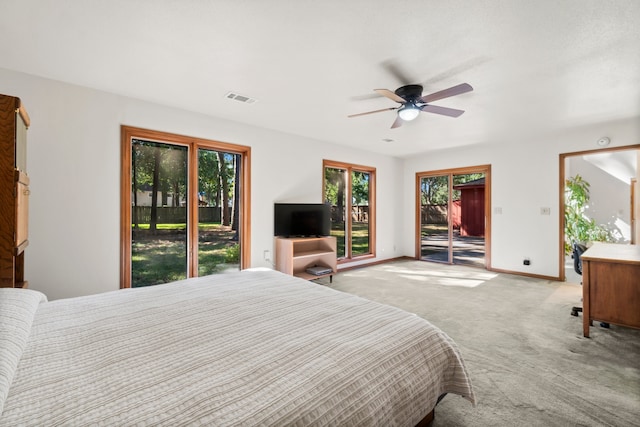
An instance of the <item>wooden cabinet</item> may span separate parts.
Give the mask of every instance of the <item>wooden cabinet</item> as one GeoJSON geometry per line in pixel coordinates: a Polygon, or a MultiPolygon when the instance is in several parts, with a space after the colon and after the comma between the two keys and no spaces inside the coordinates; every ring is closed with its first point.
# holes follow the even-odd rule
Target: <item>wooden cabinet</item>
{"type": "Polygon", "coordinates": [[[581,255],[583,286],[583,335],[589,338],[589,328],[594,320],[633,328],[640,329],[640,246],[597,242],[581,255]]]}
{"type": "Polygon", "coordinates": [[[276,269],[281,272],[299,277],[308,280],[312,280],[327,276],[331,276],[337,272],[337,246],[335,237],[331,236],[327,237],[291,238],[275,237],[275,253],[276,269]],[[320,266],[331,268],[331,272],[323,275],[313,275],[306,272],[306,268],[320,266]]]}
{"type": "Polygon", "coordinates": [[[0,287],[27,287],[27,283],[24,278],[24,251],[28,244],[28,224],[29,178],[26,171],[26,137],[27,129],[30,124],[29,117],[19,98],[4,95],[0,95],[0,287]]]}

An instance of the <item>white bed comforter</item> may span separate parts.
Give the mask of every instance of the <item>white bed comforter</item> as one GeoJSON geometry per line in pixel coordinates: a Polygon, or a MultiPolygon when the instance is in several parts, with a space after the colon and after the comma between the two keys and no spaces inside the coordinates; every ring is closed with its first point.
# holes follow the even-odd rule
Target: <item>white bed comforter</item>
{"type": "Polygon", "coordinates": [[[141,425],[307,425],[416,425],[434,406],[443,393],[457,393],[475,404],[473,392],[461,357],[453,341],[443,332],[415,315],[272,271],[247,271],[197,278],[159,286],[115,291],[103,294],[48,302],[38,291],[0,288],[0,426],[109,425],[118,426],[141,425]]]}

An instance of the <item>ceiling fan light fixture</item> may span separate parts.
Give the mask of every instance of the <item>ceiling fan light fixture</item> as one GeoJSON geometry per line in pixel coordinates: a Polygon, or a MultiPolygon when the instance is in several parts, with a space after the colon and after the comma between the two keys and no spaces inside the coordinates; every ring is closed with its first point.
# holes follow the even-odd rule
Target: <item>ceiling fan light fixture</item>
{"type": "Polygon", "coordinates": [[[410,121],[415,119],[420,113],[420,111],[416,106],[412,105],[406,105],[399,109],[398,114],[401,119],[405,121],[410,121]]]}

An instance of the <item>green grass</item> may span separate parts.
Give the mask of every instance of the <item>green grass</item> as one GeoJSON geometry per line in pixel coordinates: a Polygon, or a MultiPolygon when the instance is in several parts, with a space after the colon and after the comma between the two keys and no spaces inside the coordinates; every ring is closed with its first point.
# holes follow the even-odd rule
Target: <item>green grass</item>
{"type": "MultiPolygon", "coordinates": [[[[352,225],[352,238],[351,247],[352,257],[363,255],[370,253],[369,238],[369,224],[362,222],[354,222],[352,225]]],[[[339,259],[345,257],[345,238],[344,223],[332,223],[331,235],[336,237],[337,243],[337,253],[339,259]]]]}
{"type": "Polygon", "coordinates": [[[178,242],[165,239],[156,239],[142,242],[134,242],[132,245],[132,287],[146,286],[178,280],[186,278],[186,241],[178,242]]]}
{"type": "MultiPolygon", "coordinates": [[[[164,224],[157,224],[156,227],[157,230],[168,230],[179,231],[186,230],[186,223],[167,224],[163,223],[164,224]]],[[[221,227],[220,223],[199,223],[199,230],[215,230],[221,227]]],[[[150,230],[150,224],[139,224],[138,227],[139,230],[150,230]]],[[[132,228],[135,226],[132,224],[132,228]]]]}
{"type": "Polygon", "coordinates": [[[198,274],[201,276],[217,273],[230,268],[239,269],[239,260],[234,259],[230,260],[227,259],[230,252],[234,252],[237,245],[235,242],[229,243],[225,241],[213,242],[200,243],[198,254],[199,259],[198,268],[198,274]]]}
{"type": "MultiPolygon", "coordinates": [[[[157,224],[158,233],[152,235],[149,229],[149,224],[140,224],[139,228],[134,231],[134,241],[132,245],[132,287],[146,286],[169,282],[186,278],[187,261],[186,250],[186,224],[157,224]]],[[[199,223],[198,266],[198,272],[200,276],[216,273],[230,268],[239,269],[239,264],[237,257],[237,242],[231,239],[235,233],[228,228],[216,223],[199,223]]]]}

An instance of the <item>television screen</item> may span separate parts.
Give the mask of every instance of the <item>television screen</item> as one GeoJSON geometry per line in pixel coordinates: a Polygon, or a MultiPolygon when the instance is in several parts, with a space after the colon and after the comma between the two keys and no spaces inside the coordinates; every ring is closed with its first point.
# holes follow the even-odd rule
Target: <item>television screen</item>
{"type": "Polygon", "coordinates": [[[327,204],[305,204],[283,203],[276,203],[274,206],[274,235],[285,237],[299,236],[303,237],[318,236],[326,236],[330,235],[330,219],[331,207],[327,204]]]}

